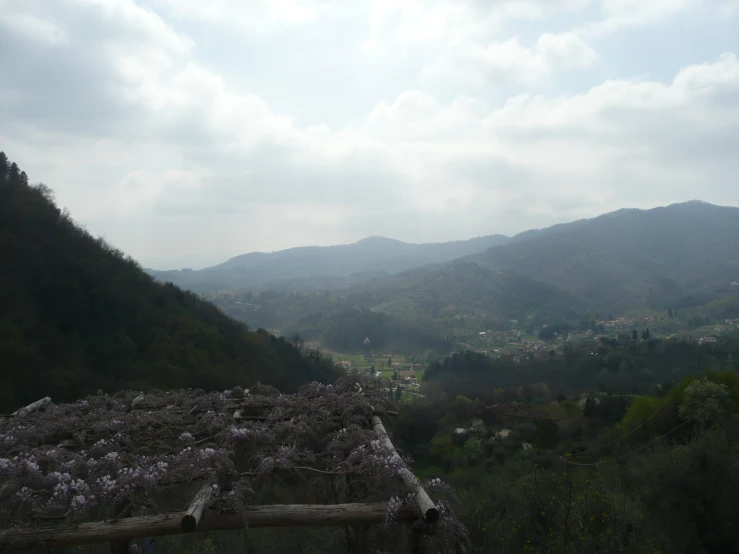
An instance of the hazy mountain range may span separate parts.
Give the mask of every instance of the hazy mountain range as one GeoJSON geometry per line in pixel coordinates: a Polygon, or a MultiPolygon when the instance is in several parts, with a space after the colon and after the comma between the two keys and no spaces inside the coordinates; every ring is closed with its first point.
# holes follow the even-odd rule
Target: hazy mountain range
{"type": "Polygon", "coordinates": [[[460,260],[483,267],[511,270],[566,292],[588,305],[599,308],[618,309],[636,305],[660,306],[690,295],[706,295],[739,279],[739,208],[715,206],[698,200],[649,210],[623,209],[597,217],[524,232],[512,237],[496,235],[443,243],[412,244],[381,237],[371,237],[353,244],[325,247],[301,247],[270,253],[251,253],[235,257],[219,265],[201,270],[159,271],[147,270],[154,277],[200,292],[222,289],[262,291],[268,289],[299,291],[345,289],[350,292],[369,288],[386,290],[395,286],[429,287],[429,277],[441,271],[434,266],[460,260]]]}
{"type": "Polygon", "coordinates": [[[501,235],[492,235],[467,240],[438,243],[413,244],[382,237],[369,237],[352,244],[322,247],[314,246],[293,248],[271,253],[255,252],[237,256],[221,264],[200,270],[184,270],[161,271],[147,269],[148,273],[160,280],[169,281],[192,290],[202,292],[220,289],[261,289],[266,284],[271,288],[306,290],[343,287],[375,277],[398,273],[430,264],[442,263],[468,255],[483,252],[489,248],[509,242],[511,238],[501,235]]]}
{"type": "MultiPolygon", "coordinates": [[[[291,333],[295,330],[307,338],[322,341],[333,336],[336,348],[358,343],[360,335],[392,335],[389,330],[414,329],[414,342],[419,348],[429,342],[420,328],[445,338],[452,329],[492,328],[512,319],[522,319],[530,327],[557,320],[577,321],[592,314],[622,313],[630,309],[662,309],[703,305],[725,294],[739,278],[739,209],[695,201],[647,210],[625,209],[590,219],[528,231],[509,238],[498,235],[468,241],[429,245],[411,245],[377,237],[342,247],[294,249],[268,255],[247,255],[223,264],[220,269],[203,270],[212,277],[229,274],[233,287],[220,280],[222,288],[245,289],[252,291],[215,299],[217,304],[228,313],[254,327],[265,327],[291,333]],[[291,268],[292,280],[263,282],[253,287],[238,281],[238,274],[247,274],[253,283],[280,265],[291,268]],[[398,259],[394,252],[424,252],[394,265],[383,260],[398,259]],[[235,261],[265,259],[259,273],[235,261]],[[432,255],[451,258],[439,263],[422,264],[432,255]],[[311,278],[300,272],[300,259],[306,259],[311,278]],[[319,255],[331,277],[318,277],[322,270],[319,255]],[[365,273],[346,274],[352,269],[361,268],[364,262],[365,273]],[[371,317],[366,311],[386,315],[386,319],[371,317]],[[404,271],[398,269],[413,264],[418,266],[404,271]],[[485,240],[497,243],[484,249],[485,240]],[[362,252],[371,252],[373,257],[363,257],[362,252]]],[[[183,272],[167,273],[178,277],[183,272]]]]}

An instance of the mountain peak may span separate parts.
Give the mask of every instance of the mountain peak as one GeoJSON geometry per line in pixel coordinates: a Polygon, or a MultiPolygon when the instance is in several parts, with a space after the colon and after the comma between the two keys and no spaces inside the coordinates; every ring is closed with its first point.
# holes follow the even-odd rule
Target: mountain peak
{"type": "Polygon", "coordinates": [[[355,244],[369,244],[390,243],[402,243],[402,241],[381,236],[373,235],[360,240],[355,244]]]}

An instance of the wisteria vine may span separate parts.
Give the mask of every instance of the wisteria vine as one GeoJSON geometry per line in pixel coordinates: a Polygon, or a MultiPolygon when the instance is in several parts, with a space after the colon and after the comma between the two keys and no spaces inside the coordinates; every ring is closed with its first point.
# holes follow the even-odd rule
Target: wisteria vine
{"type": "MultiPolygon", "coordinates": [[[[305,485],[323,480],[323,487],[309,486],[315,500],[316,490],[322,491],[322,501],[386,501],[389,497],[387,524],[391,527],[403,503],[414,502],[403,482],[414,482],[409,458],[402,459],[384,447],[371,425],[372,414],[395,410],[378,380],[362,377],[348,377],[331,386],[315,383],[302,387],[297,394],[286,395],[267,385],[208,393],[201,390],[101,393],[74,403],[51,405],[44,410],[19,417],[0,419],[0,517],[8,525],[47,518],[77,521],[184,509],[195,490],[208,482],[221,491],[221,504],[237,510],[250,503],[259,503],[260,491],[282,478],[295,488],[296,480],[305,485]]],[[[435,481],[424,484],[432,489],[441,483],[435,481]]]]}

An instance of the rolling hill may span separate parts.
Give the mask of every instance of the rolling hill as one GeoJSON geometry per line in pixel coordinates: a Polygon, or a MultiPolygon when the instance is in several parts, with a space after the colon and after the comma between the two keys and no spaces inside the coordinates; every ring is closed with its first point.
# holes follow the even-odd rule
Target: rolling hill
{"type": "Polygon", "coordinates": [[[665,309],[670,306],[704,303],[739,279],[739,208],[717,206],[698,201],[691,201],[648,210],[624,209],[594,218],[523,233],[514,237],[509,244],[497,246],[467,259],[489,267],[512,269],[581,297],[594,309],[615,311],[636,308],[665,309]]]}
{"type": "Polygon", "coordinates": [[[220,289],[252,290],[273,289],[301,291],[349,287],[375,277],[397,273],[430,264],[441,263],[469,255],[482,252],[491,247],[508,242],[509,238],[502,235],[492,235],[468,240],[439,243],[413,244],[382,237],[370,237],[351,244],[323,247],[314,246],[293,248],[271,253],[255,252],[237,256],[219,265],[199,270],[158,271],[149,269],[148,273],[162,281],[169,281],[194,291],[205,292],[220,289]]]}
{"type": "Polygon", "coordinates": [[[440,264],[428,265],[392,275],[377,276],[341,289],[328,287],[321,292],[289,293],[272,291],[218,298],[219,305],[243,321],[258,323],[288,332],[308,330],[313,337],[327,336],[335,321],[344,321],[343,310],[363,309],[387,315],[402,327],[420,326],[440,337],[447,337],[451,331],[501,327],[510,319],[522,320],[521,328],[561,320],[578,322],[587,314],[633,310],[700,307],[722,296],[739,277],[739,209],[693,201],[649,210],[623,209],[591,219],[525,232],[483,252],[440,264]]]}
{"type": "Polygon", "coordinates": [[[526,318],[524,325],[542,324],[560,317],[579,318],[587,305],[576,296],[512,270],[490,268],[474,262],[461,260],[444,264],[425,267],[374,280],[343,290],[298,293],[273,291],[238,293],[216,297],[215,301],[224,311],[251,325],[262,325],[289,336],[299,333],[302,337],[341,351],[345,345],[360,351],[363,338],[369,337],[374,348],[390,348],[394,351],[415,354],[428,351],[447,352],[451,345],[451,335],[505,326],[510,319],[526,318]]]}
{"type": "Polygon", "coordinates": [[[0,411],[7,411],[47,395],[59,401],[72,400],[101,389],[111,391],[122,388],[192,388],[219,389],[261,381],[291,392],[310,380],[332,381],[339,376],[327,359],[303,354],[297,347],[264,331],[249,332],[245,326],[222,313],[216,306],[173,285],[156,283],[136,262],[100,239],[95,239],[55,206],[49,187],[29,185],[27,177],[0,152],[0,331],[0,411]]]}

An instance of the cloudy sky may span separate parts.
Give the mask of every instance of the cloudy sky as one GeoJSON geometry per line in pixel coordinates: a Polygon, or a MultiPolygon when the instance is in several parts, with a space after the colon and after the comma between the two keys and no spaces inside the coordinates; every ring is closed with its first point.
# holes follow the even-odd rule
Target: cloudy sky
{"type": "Polygon", "coordinates": [[[693,199],[739,206],[739,0],[0,0],[0,147],[35,181],[49,185],[78,222],[152,268],[204,267],[248,251],[351,242],[372,234],[416,242],[450,240],[495,233],[512,233],[627,207],[649,207],[693,199]]]}

